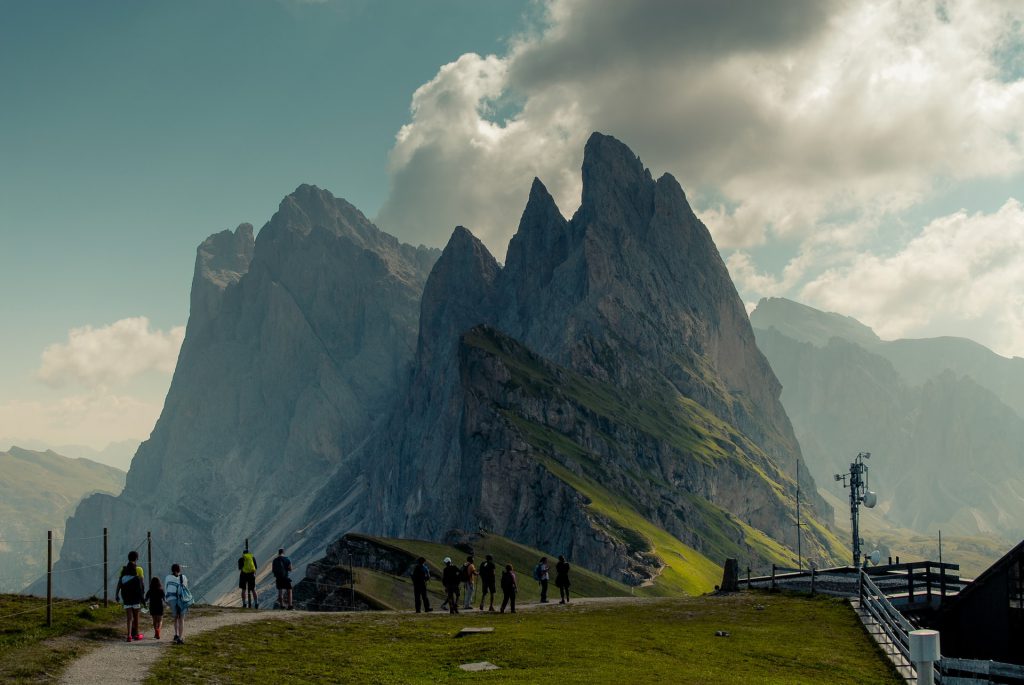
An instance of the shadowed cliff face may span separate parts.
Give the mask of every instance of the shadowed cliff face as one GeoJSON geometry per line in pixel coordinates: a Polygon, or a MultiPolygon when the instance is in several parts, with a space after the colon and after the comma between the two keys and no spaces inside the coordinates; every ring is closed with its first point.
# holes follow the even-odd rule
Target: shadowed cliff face
{"type": "MultiPolygon", "coordinates": [[[[438,537],[451,528],[486,527],[540,548],[570,550],[585,565],[638,582],[658,563],[638,561],[642,556],[615,528],[587,511],[588,495],[558,476],[544,461],[550,458],[581,476],[614,485],[642,515],[698,549],[767,559],[769,552],[751,543],[750,525],[790,544],[793,479],[800,450],[779,400],[781,387],[755,343],[746,313],[707,230],[693,214],[678,183],[668,174],[656,182],[626,145],[596,133],[585,150],[583,203],[571,221],[564,219],[540,180],[535,180],[503,270],[467,230],[458,228],[431,274],[424,293],[419,351],[407,397],[380,441],[367,449],[376,461],[370,525],[398,535],[438,537]],[[531,383],[514,379],[511,360],[530,358],[543,370],[531,383]],[[567,389],[591,381],[616,396],[595,402],[567,389]],[[672,421],[690,422],[701,443],[688,444],[672,431],[672,421]],[[641,412],[664,412],[665,425],[646,424],[641,412]],[[697,403],[699,416],[676,412],[686,400],[697,403]],[[475,324],[488,324],[487,333],[465,337],[475,324]],[[601,468],[581,464],[581,453],[597,459],[601,468]]],[[[829,540],[814,541],[821,557],[829,556],[829,540]]]]}
{"type": "MultiPolygon", "coordinates": [[[[264,559],[293,540],[312,498],[333,472],[346,467],[353,448],[363,441],[390,405],[416,346],[420,293],[437,251],[407,246],[375,228],[355,207],[313,186],[303,185],[283,200],[278,211],[254,241],[250,224],[209,237],[198,249],[187,333],[164,408],[150,439],[140,445],[121,497],[95,497],[85,501],[68,524],[68,537],[91,534],[111,524],[117,559],[151,529],[163,552],[194,567],[193,580],[215,572],[219,563],[233,564],[243,539],[249,536],[264,559]]],[[[69,549],[64,561],[74,566],[75,554],[86,559],[92,551],[69,549]]],[[[354,522],[359,512],[347,512],[354,522]]]]}

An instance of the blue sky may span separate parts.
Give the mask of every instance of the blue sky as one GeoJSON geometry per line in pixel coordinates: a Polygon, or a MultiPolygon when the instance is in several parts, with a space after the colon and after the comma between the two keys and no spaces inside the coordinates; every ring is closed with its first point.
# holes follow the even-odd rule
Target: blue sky
{"type": "MultiPolygon", "coordinates": [[[[387,156],[397,130],[408,118],[411,93],[445,63],[468,51],[494,52],[523,27],[527,4],[513,1],[377,2],[324,3],[253,0],[126,2],[0,2],[0,84],[0,312],[6,332],[0,357],[0,401],[48,400],[86,388],[53,390],[35,379],[44,346],[65,341],[71,327],[104,326],[127,317],[147,316],[154,329],[165,330],[185,323],[195,246],[208,235],[248,220],[258,228],[271,216],[281,198],[302,182],[316,183],[346,197],[372,217],[388,192],[387,156]]],[[[144,374],[119,390],[151,395],[166,389],[167,373],[144,374]]],[[[26,436],[0,413],[0,438],[26,436]]]]}
{"type": "Polygon", "coordinates": [[[4,325],[0,362],[0,443],[12,438],[102,446],[108,441],[148,436],[165,394],[186,318],[194,249],[207,235],[247,221],[260,228],[283,197],[303,181],[327,187],[407,242],[443,245],[454,224],[467,225],[502,259],[535,175],[544,180],[567,217],[579,202],[582,143],[596,129],[628,143],[656,175],[675,174],[713,235],[748,307],[764,296],[783,296],[859,318],[886,338],[962,334],[1007,355],[1024,355],[1024,69],[1024,4],[1002,0],[792,0],[779,4],[752,0],[492,0],[373,2],[357,0],[54,1],[0,0],[0,319],[4,325]]]}

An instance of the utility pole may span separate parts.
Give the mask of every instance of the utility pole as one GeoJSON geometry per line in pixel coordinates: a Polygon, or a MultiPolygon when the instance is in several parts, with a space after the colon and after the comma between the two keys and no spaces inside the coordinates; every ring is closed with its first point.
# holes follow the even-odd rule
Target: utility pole
{"type": "Polygon", "coordinates": [[[800,462],[798,458],[796,465],[796,524],[798,560],[798,568],[802,571],[802,528],[805,524],[802,523],[801,516],[801,502],[800,473],[800,462]]]}
{"type": "Polygon", "coordinates": [[[147,531],[147,556],[149,578],[153,578],[152,550],[152,542],[151,531],[147,531]]]}
{"type": "Polygon", "coordinates": [[[876,494],[868,489],[868,466],[863,462],[871,456],[870,452],[860,452],[850,464],[849,474],[835,474],[835,481],[843,481],[843,486],[850,488],[850,501],[853,567],[858,568],[862,566],[861,547],[863,541],[860,537],[859,528],[859,506],[863,504],[870,508],[875,506],[877,499],[876,494]]]}

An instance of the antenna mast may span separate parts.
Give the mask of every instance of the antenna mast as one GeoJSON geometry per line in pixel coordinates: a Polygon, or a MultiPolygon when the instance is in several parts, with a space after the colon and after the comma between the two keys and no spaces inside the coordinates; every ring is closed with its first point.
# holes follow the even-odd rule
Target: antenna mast
{"type": "Polygon", "coordinates": [[[877,501],[876,494],[868,489],[868,467],[864,460],[869,459],[871,455],[869,452],[860,452],[851,463],[849,473],[845,474],[835,474],[835,481],[843,481],[843,487],[850,487],[850,501],[852,544],[853,566],[858,569],[862,564],[861,547],[864,541],[860,538],[859,523],[859,507],[862,503],[869,508],[874,507],[877,501]],[[848,484],[846,478],[850,479],[848,484]]]}

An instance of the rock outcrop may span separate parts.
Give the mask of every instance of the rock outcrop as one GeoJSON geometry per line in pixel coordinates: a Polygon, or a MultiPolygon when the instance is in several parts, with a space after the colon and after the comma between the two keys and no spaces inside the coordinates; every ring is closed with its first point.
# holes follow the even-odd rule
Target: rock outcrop
{"type": "MultiPolygon", "coordinates": [[[[187,333],[163,410],[150,438],[139,447],[120,497],[98,496],[85,500],[67,526],[68,537],[92,534],[111,521],[114,558],[120,558],[151,530],[164,566],[176,560],[193,569],[192,578],[212,597],[229,579],[244,538],[251,537],[259,558],[269,559],[280,544],[292,544],[321,488],[337,471],[345,472],[353,452],[387,411],[415,350],[421,290],[438,251],[406,245],[376,228],[355,207],[314,186],[303,185],[281,202],[279,209],[254,240],[250,224],[209,237],[198,249],[187,333]]],[[[71,568],[89,552],[69,546],[62,563],[71,568]]],[[[337,520],[339,527],[360,520],[354,507],[337,520]]],[[[79,590],[95,589],[83,577],[79,590]]],[[[348,478],[349,489],[359,484],[348,478]]]]}

